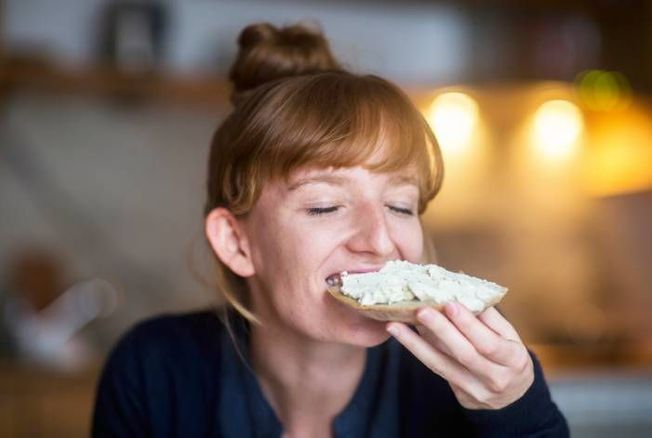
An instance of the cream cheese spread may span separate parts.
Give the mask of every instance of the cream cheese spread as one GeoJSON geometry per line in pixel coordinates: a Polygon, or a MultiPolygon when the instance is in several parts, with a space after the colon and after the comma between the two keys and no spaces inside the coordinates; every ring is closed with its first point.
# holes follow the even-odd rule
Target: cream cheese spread
{"type": "Polygon", "coordinates": [[[442,304],[453,301],[459,302],[471,311],[476,312],[482,311],[488,303],[498,299],[507,292],[507,288],[488,281],[461,273],[454,273],[434,264],[424,265],[415,264],[405,261],[391,261],[386,263],[380,271],[367,273],[349,274],[345,272],[341,273],[342,285],[340,289],[343,294],[355,299],[362,305],[389,304],[411,301],[424,301],[442,304]]]}

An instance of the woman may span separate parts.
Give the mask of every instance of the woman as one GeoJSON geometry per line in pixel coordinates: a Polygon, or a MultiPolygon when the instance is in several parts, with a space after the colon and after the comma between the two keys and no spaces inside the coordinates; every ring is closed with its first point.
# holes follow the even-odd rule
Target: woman
{"type": "Polygon", "coordinates": [[[419,216],[440,188],[443,174],[441,154],[429,126],[402,91],[381,78],[347,73],[337,64],[320,32],[300,25],[278,29],[266,23],[245,27],[239,38],[240,51],[232,70],[234,110],[214,133],[209,163],[205,229],[218,266],[220,290],[226,301],[221,310],[160,317],[140,324],[123,338],[109,358],[98,389],[93,428],[94,436],[287,436],[291,437],[496,436],[568,436],[565,420],[551,400],[540,368],[513,328],[493,307],[476,317],[459,305],[448,305],[443,313],[428,309],[420,311],[417,332],[402,323],[383,323],[366,318],[329,297],[324,280],[332,273],[376,271],[387,261],[401,258],[415,263],[430,261],[419,216]]]}

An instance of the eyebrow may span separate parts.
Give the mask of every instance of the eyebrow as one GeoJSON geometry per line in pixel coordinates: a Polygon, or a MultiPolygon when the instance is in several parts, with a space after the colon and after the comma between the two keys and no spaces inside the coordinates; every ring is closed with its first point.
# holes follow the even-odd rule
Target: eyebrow
{"type": "MultiPolygon", "coordinates": [[[[309,184],[322,183],[326,183],[334,185],[343,185],[348,181],[347,178],[339,176],[327,174],[321,174],[323,175],[318,175],[302,178],[297,181],[292,183],[288,188],[288,191],[294,191],[301,187],[309,184]]],[[[418,179],[412,176],[404,175],[396,175],[389,180],[389,183],[393,185],[413,185],[419,188],[418,179]]]]}
{"type": "Polygon", "coordinates": [[[328,175],[324,174],[322,175],[318,175],[302,178],[297,181],[293,183],[288,187],[288,191],[293,191],[303,186],[308,184],[321,183],[327,183],[335,185],[342,185],[346,182],[346,178],[333,175],[328,175]]]}
{"type": "Polygon", "coordinates": [[[392,184],[397,185],[413,185],[417,187],[419,187],[419,183],[418,178],[414,177],[415,176],[403,175],[395,175],[395,176],[391,178],[389,182],[392,184]]]}

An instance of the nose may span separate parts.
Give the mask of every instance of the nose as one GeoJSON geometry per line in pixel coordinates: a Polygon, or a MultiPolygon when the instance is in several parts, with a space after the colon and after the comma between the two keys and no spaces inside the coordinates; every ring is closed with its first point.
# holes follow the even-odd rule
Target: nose
{"type": "Polygon", "coordinates": [[[348,241],[348,246],[351,251],[385,258],[393,254],[395,250],[395,246],[390,234],[386,219],[385,211],[385,207],[368,204],[366,204],[357,211],[353,220],[355,232],[348,241]]]}

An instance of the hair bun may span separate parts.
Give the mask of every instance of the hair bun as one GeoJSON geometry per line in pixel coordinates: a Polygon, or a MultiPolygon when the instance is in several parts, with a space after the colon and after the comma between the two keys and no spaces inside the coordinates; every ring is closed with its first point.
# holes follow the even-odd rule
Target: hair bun
{"type": "Polygon", "coordinates": [[[339,65],[332,53],[328,42],[322,33],[319,25],[313,22],[306,22],[278,28],[271,24],[264,22],[249,25],[242,30],[238,38],[239,51],[235,61],[230,70],[229,77],[233,85],[231,101],[235,104],[248,95],[250,91],[267,82],[284,77],[329,70],[340,70],[339,65]]]}
{"type": "Polygon", "coordinates": [[[258,44],[264,43],[273,40],[276,36],[278,31],[277,31],[276,27],[268,23],[251,24],[243,29],[238,38],[238,44],[241,50],[246,50],[258,44]]]}

